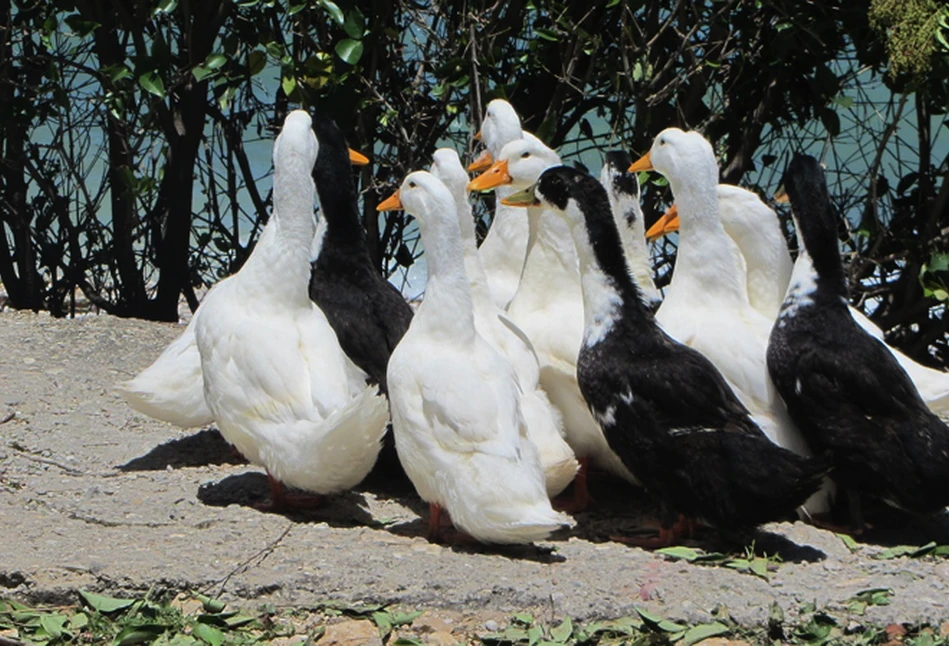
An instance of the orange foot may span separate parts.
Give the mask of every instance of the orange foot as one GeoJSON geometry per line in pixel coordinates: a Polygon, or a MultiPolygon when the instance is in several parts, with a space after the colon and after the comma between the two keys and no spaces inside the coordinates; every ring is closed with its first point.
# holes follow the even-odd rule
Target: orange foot
{"type": "Polygon", "coordinates": [[[663,528],[659,527],[658,536],[642,535],[610,535],[610,540],[631,546],[640,547],[644,549],[656,549],[670,546],[677,542],[680,537],[676,527],[668,528],[663,528]]]}
{"type": "Polygon", "coordinates": [[[582,457],[577,459],[580,466],[573,482],[573,497],[564,499],[562,498],[553,501],[553,507],[559,511],[570,513],[576,513],[588,510],[595,502],[589,493],[587,480],[588,468],[588,457],[582,457]]]}
{"type": "Polygon", "coordinates": [[[471,536],[452,527],[451,521],[447,511],[443,510],[440,506],[434,503],[429,503],[429,524],[427,536],[427,540],[432,543],[455,545],[471,545],[478,544],[478,541],[471,536]],[[448,526],[448,530],[443,529],[443,524],[448,526]]]}
{"type": "Polygon", "coordinates": [[[271,491],[271,499],[252,505],[256,510],[267,512],[281,512],[299,510],[310,510],[326,504],[327,497],[318,494],[298,493],[288,493],[283,485],[268,473],[268,479],[271,491]]]}

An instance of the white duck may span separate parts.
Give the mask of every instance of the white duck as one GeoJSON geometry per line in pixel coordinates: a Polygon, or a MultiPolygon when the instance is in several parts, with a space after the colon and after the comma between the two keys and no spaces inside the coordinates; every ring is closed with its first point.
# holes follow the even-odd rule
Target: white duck
{"type": "Polygon", "coordinates": [[[554,511],[546,494],[544,476],[536,447],[529,441],[519,405],[519,390],[513,369],[476,330],[468,278],[465,273],[460,229],[452,196],[443,183],[429,173],[420,170],[407,176],[398,191],[378,206],[379,211],[403,208],[417,219],[429,268],[425,297],[408,330],[389,360],[387,377],[396,445],[401,464],[422,498],[431,504],[430,539],[438,539],[439,509],[447,509],[455,526],[483,543],[528,543],[546,538],[553,531],[574,524],[568,516],[554,511]]]}
{"type": "MultiPolygon", "coordinates": [[[[575,499],[568,507],[575,510],[585,509],[589,501],[586,485],[586,468],[589,460],[613,474],[633,482],[634,478],[610,448],[582,396],[577,379],[576,368],[584,331],[584,317],[579,262],[572,235],[562,218],[542,215],[543,209],[531,207],[526,209],[530,226],[528,253],[518,290],[508,308],[508,316],[532,341],[540,366],[540,381],[551,401],[562,413],[567,441],[580,461],[581,468],[575,481],[575,499]]],[[[524,138],[510,143],[503,149],[494,165],[470,183],[468,187],[474,191],[507,186],[509,194],[534,185],[545,169],[561,164],[559,156],[537,140],[524,138]]]]}
{"type": "MultiPolygon", "coordinates": [[[[502,204],[500,200],[510,192],[504,188],[497,196],[494,219],[479,249],[479,254],[493,300],[500,309],[506,309],[514,295],[521,277],[528,244],[528,225],[522,214],[513,208],[502,204]]],[[[506,144],[524,137],[536,140],[534,136],[522,131],[520,119],[512,105],[503,99],[493,99],[487,106],[481,129],[475,136],[485,145],[485,152],[468,167],[468,171],[478,171],[487,169],[506,144]]]]}
{"type": "Polygon", "coordinates": [[[195,341],[194,329],[201,311],[199,307],[181,335],[168,345],[155,361],[132,379],[118,384],[116,389],[133,409],[148,416],[184,428],[189,428],[205,426],[214,423],[214,418],[204,399],[204,388],[200,356],[195,341]]]}
{"type": "MultiPolygon", "coordinates": [[[[755,193],[736,186],[720,184],[717,188],[722,221],[727,233],[739,247],[746,264],[749,301],[754,307],[773,320],[777,315],[790,283],[793,264],[777,215],[755,193]]],[[[923,366],[887,343],[887,348],[913,380],[923,399],[934,413],[944,416],[949,415],[949,373],[923,366]]],[[[647,233],[650,238],[678,230],[679,223],[674,206],[647,233]]],[[[885,343],[883,331],[860,310],[850,306],[851,315],[866,332],[885,343]]]]}
{"type": "MultiPolygon", "coordinates": [[[[629,167],[631,171],[656,170],[666,177],[672,189],[680,216],[679,247],[675,268],[663,302],[655,316],[665,331],[679,341],[701,352],[718,368],[761,428],[774,443],[801,454],[809,455],[807,443],[792,421],[768,374],[766,363],[766,353],[772,320],[753,308],[749,302],[744,260],[737,246],[722,226],[717,193],[718,167],[712,147],[699,133],[670,128],[658,133],[648,154],[629,167]]],[[[812,513],[826,511],[828,500],[810,500],[807,510],[812,513]]]]}
{"type": "Polygon", "coordinates": [[[545,476],[548,495],[552,497],[563,491],[573,479],[578,469],[578,464],[570,447],[564,440],[563,423],[559,412],[550,402],[539,382],[540,373],[537,356],[529,339],[501,310],[492,300],[477,248],[474,221],[466,188],[468,177],[455,150],[444,148],[434,152],[431,173],[446,185],[452,195],[456,208],[461,234],[465,270],[469,280],[476,328],[481,335],[509,362],[514,370],[521,392],[520,403],[529,438],[537,446],[545,476]]]}
{"type": "Polygon", "coordinates": [[[386,399],[366,384],[366,375],[341,350],[337,338],[322,312],[309,298],[310,257],[316,224],[313,215],[315,192],[311,174],[319,149],[308,112],[297,110],[288,115],[274,146],[274,211],[252,254],[238,273],[217,284],[205,298],[195,330],[204,378],[205,399],[223,436],[253,463],[265,467],[273,485],[274,507],[285,502],[279,482],[318,495],[350,489],[365,477],[377,458],[387,421],[386,399]]]}

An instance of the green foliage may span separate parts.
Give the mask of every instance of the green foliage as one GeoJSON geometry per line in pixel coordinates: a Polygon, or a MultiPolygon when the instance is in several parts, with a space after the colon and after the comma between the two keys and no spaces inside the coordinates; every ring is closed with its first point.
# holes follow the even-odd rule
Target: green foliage
{"type": "Polygon", "coordinates": [[[766,554],[759,555],[755,553],[754,545],[747,547],[742,555],[727,555],[716,552],[706,552],[700,549],[683,546],[677,546],[658,549],[656,553],[672,560],[683,560],[689,563],[725,567],[756,576],[765,580],[769,580],[771,571],[776,570],[781,560],[779,556],[770,556],[766,554]]]}
{"type": "MultiPolygon", "coordinates": [[[[870,0],[870,24],[878,31],[885,34],[887,51],[890,63],[889,73],[894,76],[904,73],[921,80],[932,67],[934,57],[946,40],[942,30],[947,29],[946,21],[949,17],[949,10],[946,5],[935,0],[870,0]]],[[[949,50],[949,45],[942,51],[949,50]]]]}

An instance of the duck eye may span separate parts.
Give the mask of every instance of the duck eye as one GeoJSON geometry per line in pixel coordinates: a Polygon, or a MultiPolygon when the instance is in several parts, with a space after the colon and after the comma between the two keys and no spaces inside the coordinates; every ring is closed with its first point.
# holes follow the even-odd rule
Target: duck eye
{"type": "Polygon", "coordinates": [[[408,185],[411,188],[416,188],[417,185],[416,184],[414,181],[410,181],[408,185]]]}
{"type": "Polygon", "coordinates": [[[531,156],[530,152],[523,152],[521,156],[522,159],[526,159],[530,157],[531,156]]]}
{"type": "Polygon", "coordinates": [[[664,138],[660,138],[659,141],[659,145],[662,146],[666,145],[666,141],[664,138]]]}

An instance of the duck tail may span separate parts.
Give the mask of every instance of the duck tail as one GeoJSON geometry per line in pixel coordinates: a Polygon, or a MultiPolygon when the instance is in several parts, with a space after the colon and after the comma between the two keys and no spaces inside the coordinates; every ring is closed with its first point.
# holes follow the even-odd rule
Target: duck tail
{"type": "Polygon", "coordinates": [[[200,354],[197,347],[194,331],[195,316],[180,336],[171,343],[152,364],[132,379],[118,384],[116,389],[133,409],[147,416],[184,428],[189,428],[205,426],[214,423],[214,418],[204,399],[204,388],[200,354]]]}

